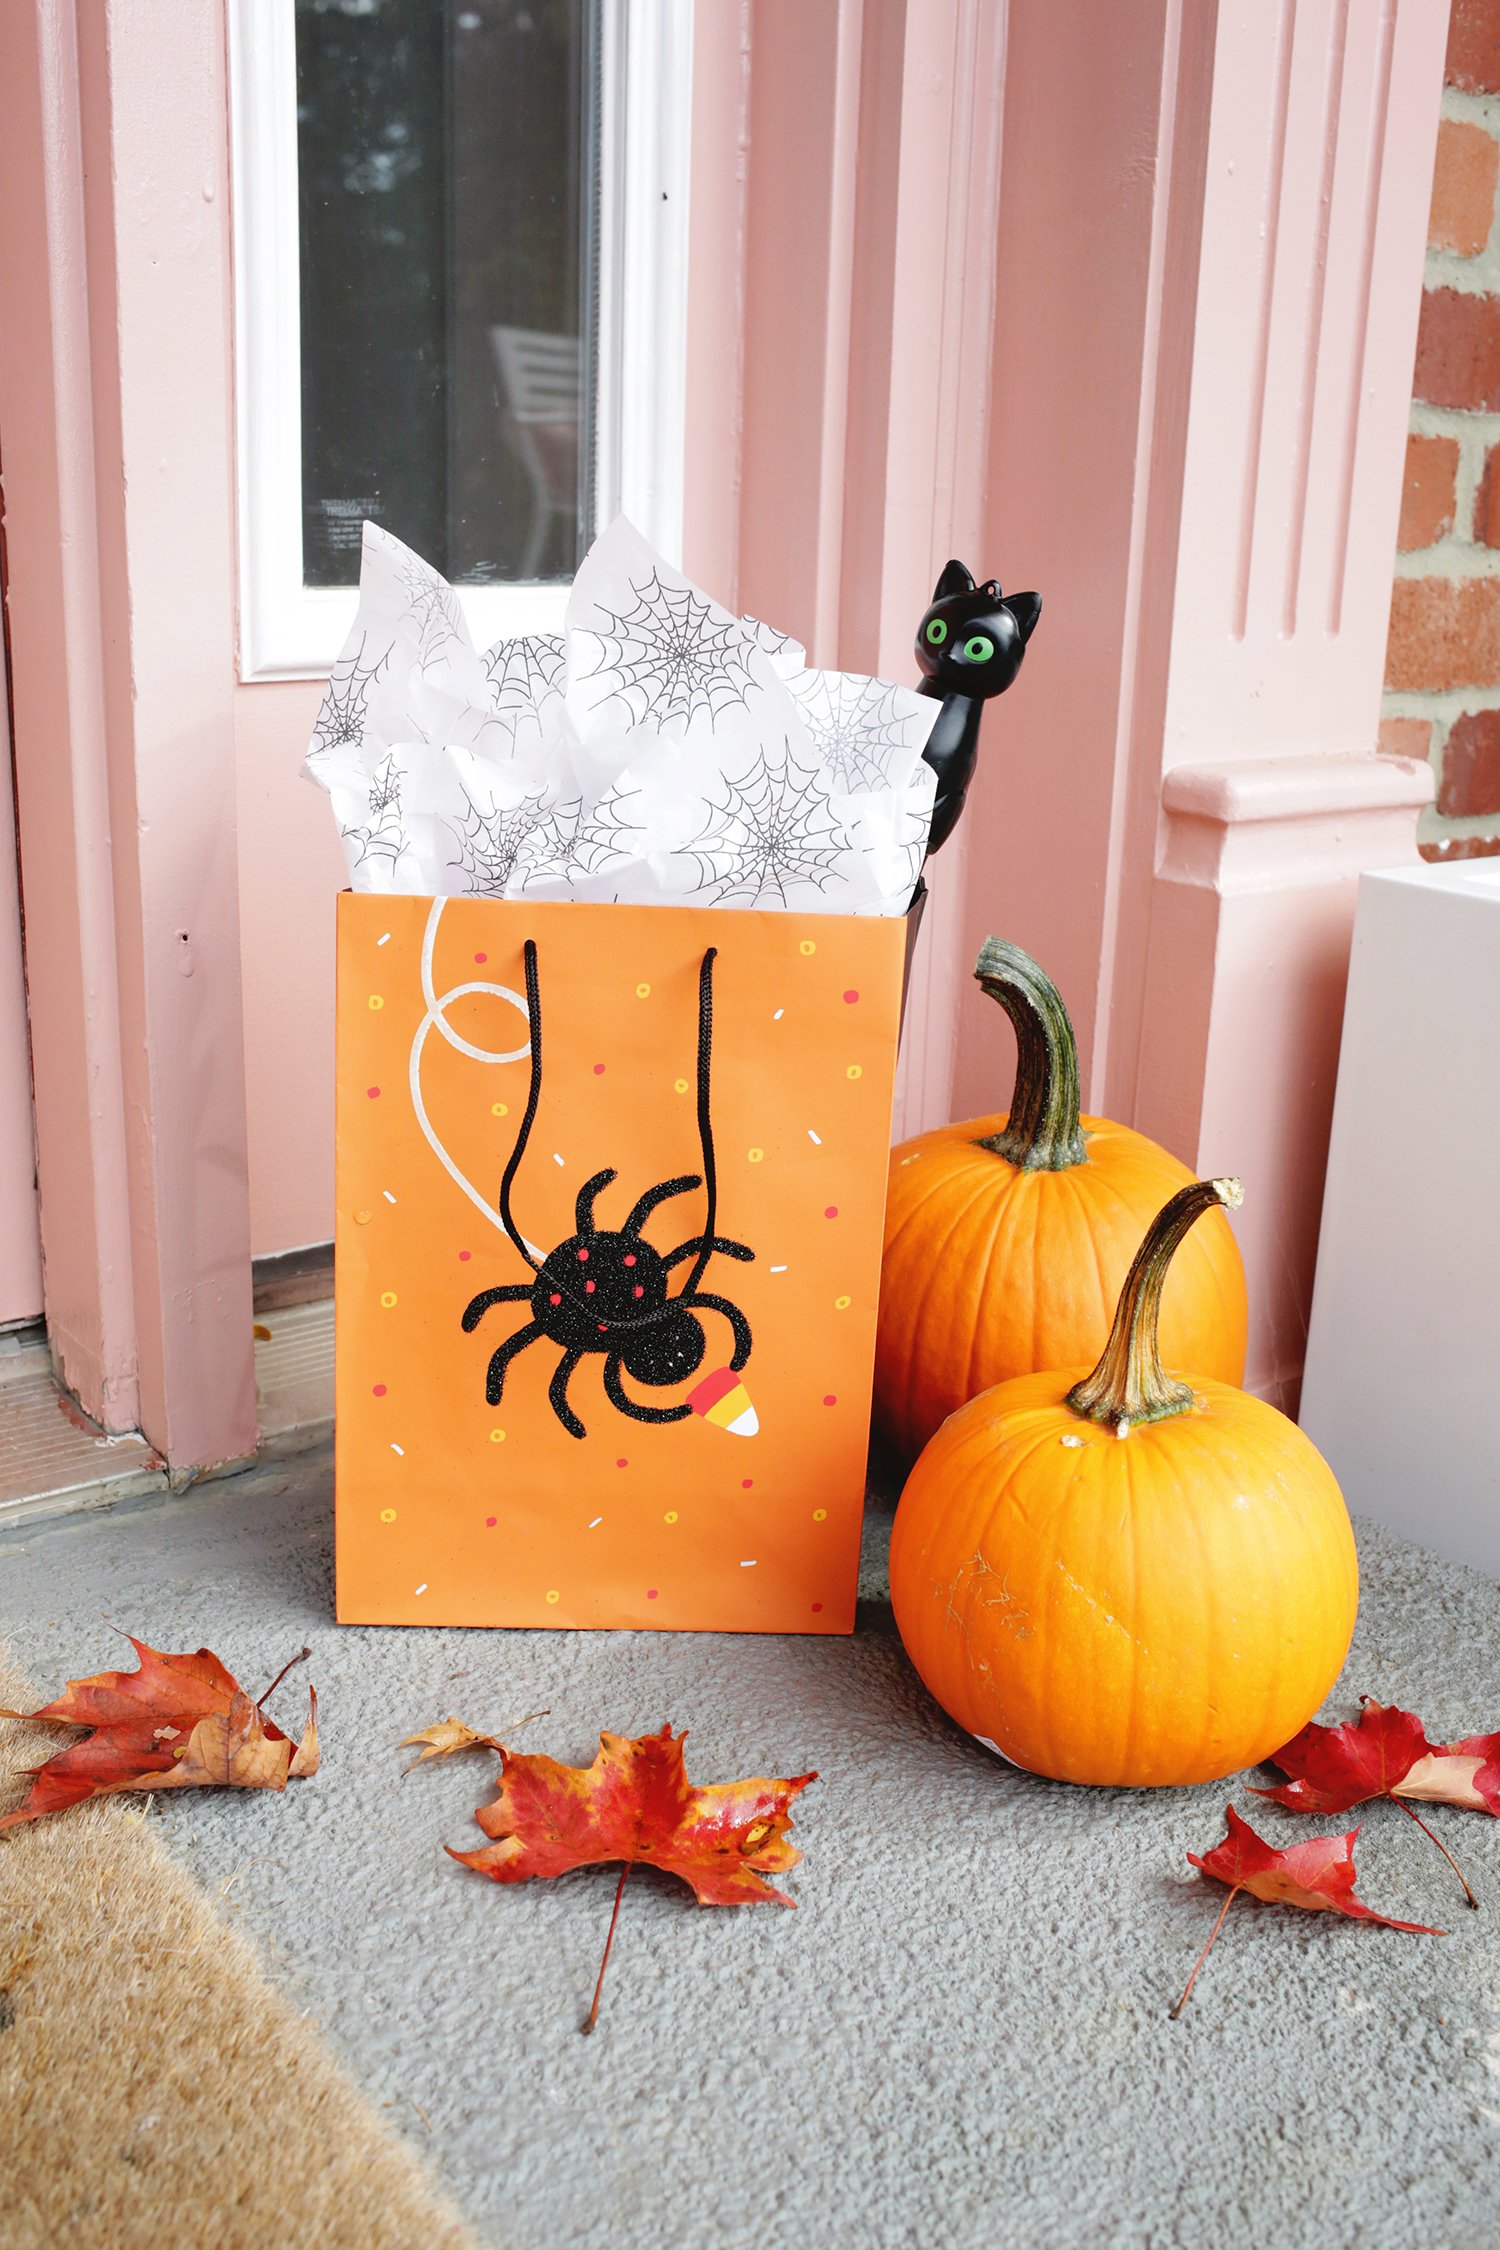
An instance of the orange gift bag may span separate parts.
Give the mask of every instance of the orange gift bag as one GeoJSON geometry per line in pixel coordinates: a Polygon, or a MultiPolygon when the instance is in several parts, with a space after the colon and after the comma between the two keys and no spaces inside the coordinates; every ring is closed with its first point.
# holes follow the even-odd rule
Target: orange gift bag
{"type": "Polygon", "coordinates": [[[337,1557],[339,1618],[353,1622],[845,1632],[853,1628],[892,1093],[908,923],[896,917],[347,893],[339,899],[337,1113],[337,1557]]]}

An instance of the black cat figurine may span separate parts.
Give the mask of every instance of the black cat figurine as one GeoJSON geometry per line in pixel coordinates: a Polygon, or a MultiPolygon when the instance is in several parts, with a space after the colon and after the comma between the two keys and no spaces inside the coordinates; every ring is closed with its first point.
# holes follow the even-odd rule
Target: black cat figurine
{"type": "Polygon", "coordinates": [[[950,559],[939,578],[932,603],[918,627],[914,650],[923,676],[918,692],[941,699],[943,705],[923,754],[938,776],[928,853],[935,852],[947,840],[959,816],[976,763],[982,705],[1014,682],[1042,607],[1040,594],[1031,591],[1004,596],[994,579],[977,586],[964,564],[950,559]]]}

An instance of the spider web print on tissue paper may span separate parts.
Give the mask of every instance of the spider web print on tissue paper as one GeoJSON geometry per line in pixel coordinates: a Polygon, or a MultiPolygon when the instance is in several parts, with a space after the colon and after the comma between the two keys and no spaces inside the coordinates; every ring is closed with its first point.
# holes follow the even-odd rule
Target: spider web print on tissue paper
{"type": "Polygon", "coordinates": [[[612,697],[625,705],[632,723],[686,721],[705,714],[711,727],[728,708],[744,708],[753,679],[748,660],[756,641],[737,620],[715,621],[712,605],[687,586],[664,586],[656,572],[642,583],[630,582],[635,604],[619,613],[600,605],[598,614],[609,622],[600,628],[579,628],[579,636],[598,643],[599,661],[580,681],[614,674],[612,697]]]}
{"type": "Polygon", "coordinates": [[[810,670],[787,681],[799,704],[808,731],[827,768],[830,785],[845,792],[877,790],[889,783],[891,760],[896,753],[913,748],[910,715],[901,711],[898,690],[881,680],[810,670]]]}
{"type": "Polygon", "coordinates": [[[397,579],[407,598],[408,614],[416,639],[418,668],[423,671],[435,663],[452,644],[465,645],[466,635],[457,599],[451,588],[418,557],[405,550],[396,570],[397,579]]]}
{"type": "Polygon", "coordinates": [[[548,804],[544,790],[529,795],[518,805],[485,811],[465,788],[466,812],[460,825],[448,824],[458,855],[446,863],[464,876],[469,895],[514,896],[542,882],[567,884],[574,875],[594,876],[625,855],[615,838],[631,830],[617,809],[627,793],[612,792],[586,815],[581,798],[548,804]]]}
{"type": "Polygon", "coordinates": [[[332,671],[315,724],[312,748],[314,754],[331,752],[346,746],[358,746],[363,742],[370,691],[389,659],[389,649],[371,666],[362,662],[367,636],[362,634],[358,649],[340,658],[332,671]]]}
{"type": "Polygon", "coordinates": [[[707,899],[722,905],[739,902],[752,907],[773,896],[785,906],[789,888],[803,883],[822,890],[837,872],[844,847],[817,773],[799,767],[785,744],[780,762],[774,765],[762,751],[738,781],[725,776],[723,801],[710,800],[708,822],[690,847],[702,873],[698,888],[707,899]]]}
{"type": "Polygon", "coordinates": [[[565,643],[561,636],[520,636],[496,643],[482,659],[492,694],[492,714],[486,724],[498,725],[514,750],[520,729],[529,719],[540,729],[542,712],[553,699],[560,700],[566,673],[565,643]]]}
{"type": "Polygon", "coordinates": [[[409,844],[401,804],[402,777],[393,752],[386,752],[370,781],[367,823],[341,826],[340,832],[345,844],[354,847],[360,869],[372,861],[385,860],[392,868],[409,844]]]}

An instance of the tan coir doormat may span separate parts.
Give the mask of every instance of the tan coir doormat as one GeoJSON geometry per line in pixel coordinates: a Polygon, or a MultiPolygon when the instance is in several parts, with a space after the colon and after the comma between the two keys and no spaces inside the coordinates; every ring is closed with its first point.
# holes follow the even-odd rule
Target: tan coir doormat
{"type": "MultiPolygon", "coordinates": [[[[428,2182],[415,2158],[351,2085],[312,2030],[267,1983],[251,1950],[151,1836],[137,1797],[82,1806],[0,1835],[0,2242],[6,2250],[178,2250],[211,2244],[218,2250],[469,2250],[476,2239],[428,2182]]],[[[0,1719],[0,1811],[25,1794],[17,1775],[74,1734],[0,1719]]],[[[38,1700],[0,1652],[0,1704],[24,1709],[38,1700]]]]}

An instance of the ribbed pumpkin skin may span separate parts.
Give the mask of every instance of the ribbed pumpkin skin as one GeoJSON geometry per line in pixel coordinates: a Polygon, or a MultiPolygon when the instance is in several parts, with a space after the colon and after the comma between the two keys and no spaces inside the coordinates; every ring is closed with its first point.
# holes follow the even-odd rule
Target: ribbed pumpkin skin
{"type": "Polygon", "coordinates": [[[905,1488],[896,1517],[889,1570],[896,1621],[911,1661],[936,1700],[962,1726],[1029,1770],[1071,1782],[1130,1786],[1184,1785],[1221,1778],[1261,1760],[1289,1740],[1314,1715],[1341,1669],[1355,1622],[1359,1578],[1351,1526],[1337,1483],[1309,1439],[1267,1404],[1225,1385],[1195,1379],[1192,1411],[1131,1429],[1126,1438],[1077,1417],[1062,1402],[1085,1368],[1021,1379],[980,1396],[954,1415],[926,1447],[905,1488]]]}
{"type": "MultiPolygon", "coordinates": [[[[1004,1115],[943,1127],[902,1144],[891,1152],[874,1379],[876,1424],[909,1463],[950,1413],[987,1387],[1038,1371],[1094,1361],[1106,1342],[1120,1289],[1147,1226],[1164,1203],[1194,1175],[1147,1137],[1106,1120],[1084,1117],[1088,1162],[1059,1171],[1021,1171],[978,1143],[1004,1127],[1004,1115]]],[[[1241,1256],[1227,1217],[1220,1210],[1205,1217],[1181,1247],[1166,1281],[1160,1328],[1162,1359],[1235,1386],[1244,1378],[1248,1304],[1241,1256]]]]}

